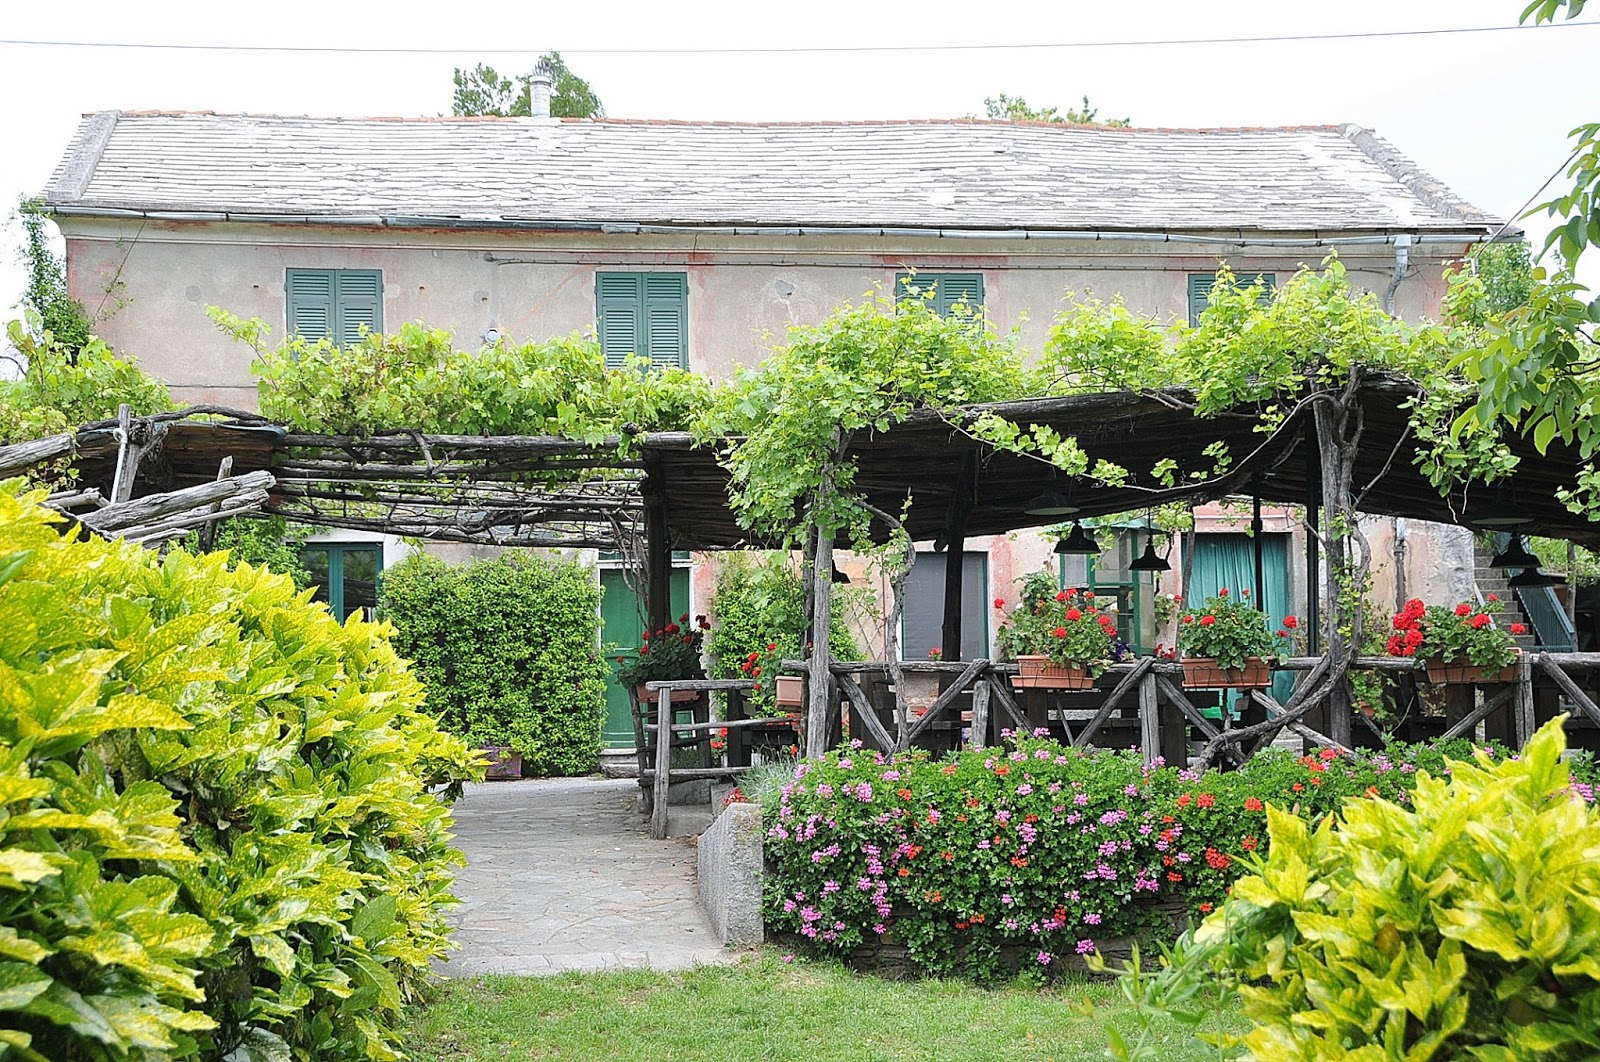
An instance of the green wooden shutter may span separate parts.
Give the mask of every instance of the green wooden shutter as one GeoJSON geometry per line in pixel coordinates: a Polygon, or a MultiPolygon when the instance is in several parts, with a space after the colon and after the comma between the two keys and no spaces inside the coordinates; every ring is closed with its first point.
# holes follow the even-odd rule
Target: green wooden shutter
{"type": "Polygon", "coordinates": [[[597,318],[601,348],[606,364],[611,367],[620,367],[629,354],[644,354],[646,349],[643,339],[643,277],[639,274],[598,273],[596,278],[597,318]]]}
{"type": "Polygon", "coordinates": [[[646,335],[645,348],[654,368],[687,368],[687,279],[685,274],[643,274],[646,335]]]}
{"type": "Polygon", "coordinates": [[[337,338],[340,346],[348,346],[359,342],[362,329],[375,333],[382,332],[382,272],[375,270],[339,270],[335,274],[337,338]]]}
{"type": "Polygon", "coordinates": [[[333,271],[316,269],[287,269],[286,274],[286,332],[302,336],[308,342],[315,342],[334,334],[335,322],[335,281],[333,271]]]}
{"type": "MultiPolygon", "coordinates": [[[[1188,278],[1188,318],[1191,326],[1198,326],[1200,315],[1208,305],[1211,292],[1215,285],[1216,273],[1190,274],[1188,278]]],[[[1258,273],[1253,275],[1247,274],[1236,275],[1236,283],[1241,287],[1249,287],[1259,281],[1263,286],[1261,301],[1264,304],[1270,300],[1271,294],[1275,288],[1275,274],[1258,273]]]]}
{"type": "Polygon", "coordinates": [[[967,311],[974,317],[982,314],[984,298],[982,274],[942,274],[937,279],[937,286],[934,304],[941,316],[949,316],[956,304],[964,301],[967,311]]]}
{"type": "Polygon", "coordinates": [[[687,367],[687,276],[679,273],[597,273],[596,278],[597,318],[601,347],[607,366],[620,367],[630,353],[646,357],[657,367],[687,367]]]}
{"type": "Polygon", "coordinates": [[[955,305],[964,300],[973,317],[981,314],[984,301],[983,275],[962,273],[901,272],[896,274],[894,289],[897,302],[922,297],[930,288],[935,294],[928,304],[932,310],[942,316],[948,316],[955,305]]]}

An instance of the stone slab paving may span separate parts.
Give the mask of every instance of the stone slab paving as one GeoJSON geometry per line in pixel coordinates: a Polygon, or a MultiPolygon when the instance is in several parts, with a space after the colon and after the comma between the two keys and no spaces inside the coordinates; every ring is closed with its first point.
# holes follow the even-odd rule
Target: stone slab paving
{"type": "Polygon", "coordinates": [[[471,785],[455,807],[456,844],[468,857],[454,890],[463,902],[452,914],[459,949],[438,970],[447,977],[484,973],[541,974],[629,967],[666,970],[737,961],[738,952],[721,948],[697,897],[695,879],[696,852],[692,840],[655,841],[648,836],[648,821],[635,810],[636,780],[532,779],[471,785]]]}

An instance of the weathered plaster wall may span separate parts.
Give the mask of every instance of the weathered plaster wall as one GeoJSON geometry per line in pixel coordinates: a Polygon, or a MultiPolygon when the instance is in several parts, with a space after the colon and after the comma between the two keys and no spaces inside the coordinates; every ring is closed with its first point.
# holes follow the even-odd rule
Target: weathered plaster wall
{"type": "MultiPolygon", "coordinates": [[[[878,287],[889,291],[897,269],[984,273],[986,311],[999,330],[1016,329],[1024,348],[1038,351],[1067,292],[1123,297],[1132,309],[1168,318],[1187,314],[1187,273],[1214,271],[1216,255],[1189,253],[1189,245],[956,239],[886,240],[860,237],[767,238],[718,236],[511,235],[160,223],[145,226],[72,218],[61,222],[68,239],[69,287],[75,296],[96,307],[114,280],[127,304],[101,326],[104,337],[173,385],[180,399],[254,406],[249,351],[216,331],[204,314],[208,304],[265,320],[281,335],[285,315],[284,272],[288,267],[381,269],[384,277],[384,323],[390,331],[411,320],[451,330],[462,347],[474,347],[490,326],[519,341],[593,329],[595,316],[594,273],[599,270],[672,270],[689,274],[690,367],[718,376],[759,361],[791,325],[816,323],[840,304],[878,287]]],[[[1411,277],[1399,288],[1398,310],[1412,318],[1437,312],[1443,263],[1466,248],[1426,245],[1413,249],[1411,277]]],[[[1355,282],[1381,294],[1392,272],[1392,248],[1357,246],[1343,256],[1355,282]]],[[[1239,272],[1273,271],[1281,284],[1301,262],[1317,263],[1321,249],[1266,253],[1228,252],[1228,260],[1239,272]]]]}

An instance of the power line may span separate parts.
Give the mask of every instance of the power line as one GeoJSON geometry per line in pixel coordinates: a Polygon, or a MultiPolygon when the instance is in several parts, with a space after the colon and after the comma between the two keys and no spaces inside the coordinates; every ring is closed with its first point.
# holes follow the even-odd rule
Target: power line
{"type": "MultiPolygon", "coordinates": [[[[1137,40],[1070,41],[1047,43],[971,43],[916,45],[829,45],[817,46],[584,48],[560,49],[572,55],[672,55],[881,53],[904,52],[957,52],[1121,48],[1359,40],[1584,28],[1600,25],[1600,21],[1566,22],[1521,25],[1461,27],[1431,29],[1315,34],[1137,40]]],[[[361,47],[240,44],[196,44],[165,42],[127,42],[0,38],[0,46],[218,52],[482,55],[542,55],[543,49],[488,47],[361,47]]]]}

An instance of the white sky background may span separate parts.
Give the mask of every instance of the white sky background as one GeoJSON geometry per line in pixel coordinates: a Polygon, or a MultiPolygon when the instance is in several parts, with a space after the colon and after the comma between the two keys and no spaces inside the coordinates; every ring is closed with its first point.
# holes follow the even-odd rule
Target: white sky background
{"type": "MultiPolygon", "coordinates": [[[[1101,48],[806,53],[682,54],[676,49],[1003,44],[1345,33],[1515,24],[1524,0],[1346,1],[1338,5],[1271,0],[1178,0],[872,4],[833,0],[605,5],[491,0],[455,5],[282,0],[267,7],[216,3],[81,0],[68,6],[1,4],[0,37],[77,41],[460,48],[454,55],[252,53],[0,45],[0,213],[43,188],[83,112],[104,109],[184,109],[312,115],[409,115],[449,113],[452,68],[485,61],[503,71],[526,70],[541,52],[554,48],[596,88],[610,117],[757,120],[924,118],[982,114],[984,97],[1004,92],[1065,109],[1087,93],[1106,118],[1129,116],[1142,127],[1357,123],[1371,127],[1469,201],[1506,218],[1568,157],[1571,128],[1600,118],[1600,26],[1385,39],[1101,48]],[[603,48],[661,48],[662,54],[608,55],[603,48]]],[[[21,235],[8,224],[0,257],[0,310],[9,311],[19,299],[23,282],[14,251],[21,235]]],[[[1582,279],[1600,289],[1599,250],[1585,261],[1582,279]]],[[[1542,218],[1524,224],[1542,240],[1542,218]]]]}

